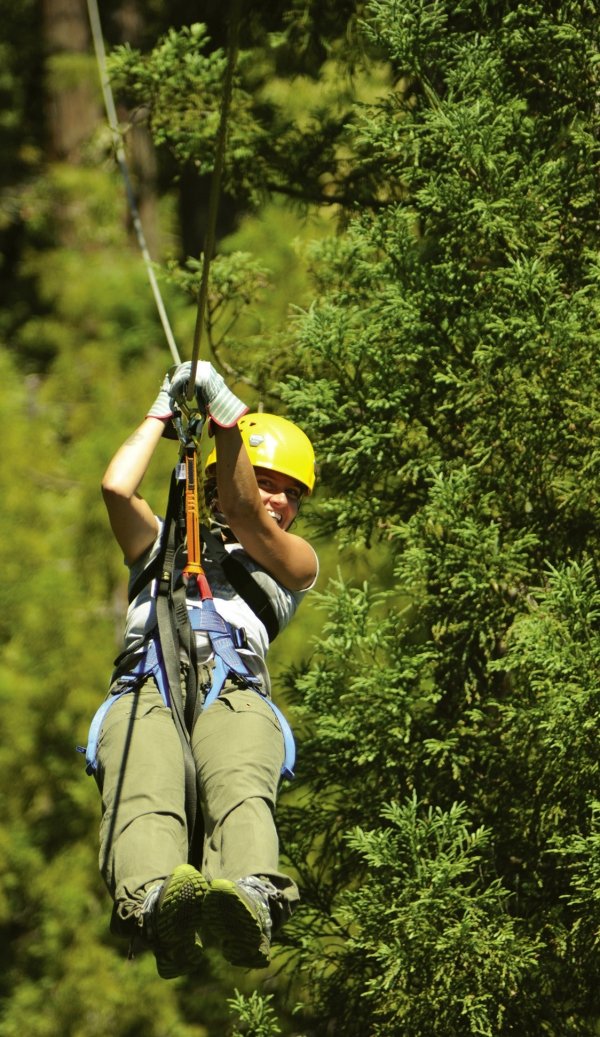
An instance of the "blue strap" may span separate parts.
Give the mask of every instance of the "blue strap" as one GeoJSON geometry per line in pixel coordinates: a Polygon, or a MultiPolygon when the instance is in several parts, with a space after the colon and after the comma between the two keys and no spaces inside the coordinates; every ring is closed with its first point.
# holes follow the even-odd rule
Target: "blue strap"
{"type": "Polygon", "coordinates": [[[125,682],[139,683],[139,679],[153,675],[163,700],[167,708],[171,709],[171,700],[168,681],[161,648],[157,637],[151,636],[144,644],[135,664],[124,673],[118,677],[118,684],[125,682]]]}
{"type": "Polygon", "coordinates": [[[190,622],[193,630],[207,633],[216,659],[220,659],[229,672],[233,673],[244,681],[248,686],[258,685],[259,680],[248,668],[238,650],[241,645],[236,643],[236,636],[239,632],[218,613],[211,599],[203,599],[200,607],[193,605],[189,610],[190,622]]]}
{"type": "Polygon", "coordinates": [[[104,701],[96,712],[92,720],[88,735],[87,747],[84,749],[86,761],[86,773],[89,775],[95,773],[97,765],[97,754],[99,737],[103,721],[108,711],[113,704],[125,694],[129,692],[132,688],[124,688],[117,693],[111,695],[104,701]]]}
{"type": "Polygon", "coordinates": [[[242,678],[249,689],[258,693],[274,712],[283,735],[285,752],[282,775],[292,779],[296,753],[294,737],[288,721],[271,699],[262,695],[259,687],[260,679],[249,671],[243,659],[238,653],[234,638],[241,637],[241,632],[229,624],[218,614],[211,599],[204,599],[201,608],[193,607],[189,610],[192,628],[209,633],[211,645],[215,654],[212,685],[203,703],[203,710],[209,707],[218,697],[230,673],[242,678]]]}
{"type": "Polygon", "coordinates": [[[229,671],[222,658],[218,657],[214,659],[213,672],[213,678],[210,690],[204,699],[203,710],[209,707],[218,697],[228,677],[229,671]]]}
{"type": "MultiPolygon", "coordinates": [[[[263,701],[271,708],[277,719],[284,739],[284,760],[282,768],[282,776],[290,779],[294,778],[294,769],[296,754],[295,742],[291,726],[282,712],[271,699],[262,695],[258,688],[249,688],[262,696],[263,701]]],[[[213,679],[210,689],[203,703],[203,710],[209,707],[218,697],[228,677],[230,672],[222,659],[217,657],[214,662],[213,679]]]]}
{"type": "Polygon", "coordinates": [[[171,708],[169,689],[159,644],[155,638],[150,638],[145,644],[135,664],[127,673],[120,676],[116,685],[119,690],[109,694],[94,715],[89,729],[87,746],[80,751],[85,752],[86,762],[86,773],[90,774],[95,773],[97,766],[97,756],[98,744],[102,725],[107,712],[116,701],[139,686],[141,679],[153,675],[163,700],[167,708],[171,708]]]}
{"type": "Polygon", "coordinates": [[[264,700],[270,707],[274,713],[279,723],[284,740],[284,747],[285,753],[282,768],[282,775],[289,779],[294,778],[294,769],[296,754],[295,742],[291,726],[282,712],[269,697],[264,700]]]}

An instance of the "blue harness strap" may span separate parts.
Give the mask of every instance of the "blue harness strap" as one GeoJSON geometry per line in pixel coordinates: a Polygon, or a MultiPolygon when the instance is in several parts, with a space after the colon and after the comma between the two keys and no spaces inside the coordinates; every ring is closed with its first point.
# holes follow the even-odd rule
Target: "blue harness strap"
{"type": "MultiPolygon", "coordinates": [[[[284,759],[281,775],[291,780],[294,776],[294,769],[296,754],[295,741],[291,727],[283,713],[275,704],[272,699],[262,695],[259,689],[253,687],[249,689],[255,691],[271,709],[277,718],[284,740],[284,759]]],[[[230,672],[221,658],[216,658],[213,671],[213,680],[209,691],[204,700],[203,709],[207,708],[217,700],[230,672]]]]}
{"type": "Polygon", "coordinates": [[[144,643],[135,663],[127,672],[119,676],[113,686],[116,690],[110,692],[93,717],[88,734],[87,747],[77,747],[79,751],[84,752],[86,759],[86,773],[93,774],[97,768],[97,755],[99,739],[103,722],[108,711],[123,695],[135,690],[145,678],[153,676],[165,705],[171,709],[169,688],[158,641],[152,636],[144,643]]]}
{"type": "Polygon", "coordinates": [[[294,737],[289,723],[283,714],[270,698],[262,695],[260,691],[260,679],[249,671],[238,649],[243,646],[244,638],[243,631],[233,627],[218,613],[211,599],[204,599],[200,608],[190,607],[190,621],[193,629],[207,632],[215,655],[212,685],[202,705],[204,710],[217,699],[230,674],[240,677],[250,690],[256,691],[271,708],[277,719],[283,735],[285,752],[282,775],[288,778],[294,778],[293,771],[296,753],[294,737]]]}
{"type": "Polygon", "coordinates": [[[244,643],[244,636],[243,631],[233,627],[217,612],[212,599],[203,599],[200,607],[200,602],[188,606],[190,622],[193,630],[207,633],[216,659],[220,659],[227,668],[249,686],[259,685],[259,679],[248,668],[238,650],[244,643]]]}
{"type": "Polygon", "coordinates": [[[129,688],[124,688],[118,692],[110,695],[102,704],[96,712],[92,720],[88,735],[87,747],[77,746],[78,751],[85,753],[86,765],[86,773],[89,775],[95,773],[97,765],[97,753],[100,734],[103,722],[107,712],[112,705],[125,694],[132,690],[129,688]]]}

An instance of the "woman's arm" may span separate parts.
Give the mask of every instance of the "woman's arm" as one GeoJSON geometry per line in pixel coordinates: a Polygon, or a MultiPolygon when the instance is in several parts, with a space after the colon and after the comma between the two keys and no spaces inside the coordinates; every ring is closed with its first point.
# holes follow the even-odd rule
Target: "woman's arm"
{"type": "Polygon", "coordinates": [[[159,418],[148,416],[116,452],[106,469],[101,486],[112,530],[128,564],[135,562],[153,543],[158,533],[158,523],[150,506],[137,492],[164,430],[164,421],[159,418]]]}
{"type": "Polygon", "coordinates": [[[308,588],[315,579],[318,564],[315,552],[306,540],[284,529],[273,517],[259,489],[255,473],[249,459],[237,426],[224,428],[214,425],[217,448],[217,486],[219,506],[236,537],[251,557],[261,565],[289,590],[296,591],[308,588]]]}

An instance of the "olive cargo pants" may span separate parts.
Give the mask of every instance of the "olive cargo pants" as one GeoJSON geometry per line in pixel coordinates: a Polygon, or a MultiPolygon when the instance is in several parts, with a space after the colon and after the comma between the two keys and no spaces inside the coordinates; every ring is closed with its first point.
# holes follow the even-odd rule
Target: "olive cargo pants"
{"type": "MultiPolygon", "coordinates": [[[[138,916],[146,892],[188,859],[188,836],[185,810],[183,752],[175,725],[152,679],[139,690],[122,695],[105,715],[98,747],[97,781],[102,795],[102,819],[100,833],[100,871],[115,902],[114,922],[116,931],[126,931],[128,920],[138,916]]],[[[197,774],[204,829],[203,861],[191,861],[210,880],[219,877],[236,879],[249,875],[267,876],[284,895],[283,921],[299,897],[295,883],[278,870],[279,845],[274,818],[277,789],[284,755],[283,736],[271,708],[256,692],[236,689],[225,691],[209,708],[199,714],[192,735],[191,743],[197,774]]]]}

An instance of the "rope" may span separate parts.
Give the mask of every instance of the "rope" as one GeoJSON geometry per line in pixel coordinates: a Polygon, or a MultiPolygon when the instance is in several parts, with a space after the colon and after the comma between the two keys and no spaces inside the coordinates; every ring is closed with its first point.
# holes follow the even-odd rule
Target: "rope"
{"type": "Polygon", "coordinates": [[[204,247],[202,274],[198,294],[196,320],[194,332],[190,378],[188,384],[188,399],[192,399],[195,389],[195,378],[200,349],[201,336],[208,293],[209,274],[210,264],[215,245],[216,227],[227,132],[227,123],[231,100],[234,71],[238,54],[241,0],[232,0],[226,69],[221,106],[220,119],[209,198],[207,225],[204,247]]]}
{"type": "Polygon", "coordinates": [[[181,361],[178,350],[163,302],[152,264],[138,210],[128,169],[111,88],[106,67],[106,57],[98,8],[97,0],[87,0],[91,31],[100,77],[101,86],[108,120],[112,135],[116,158],[123,178],[133,224],[146,269],[163,329],[175,364],[179,365],[181,361]]]}

